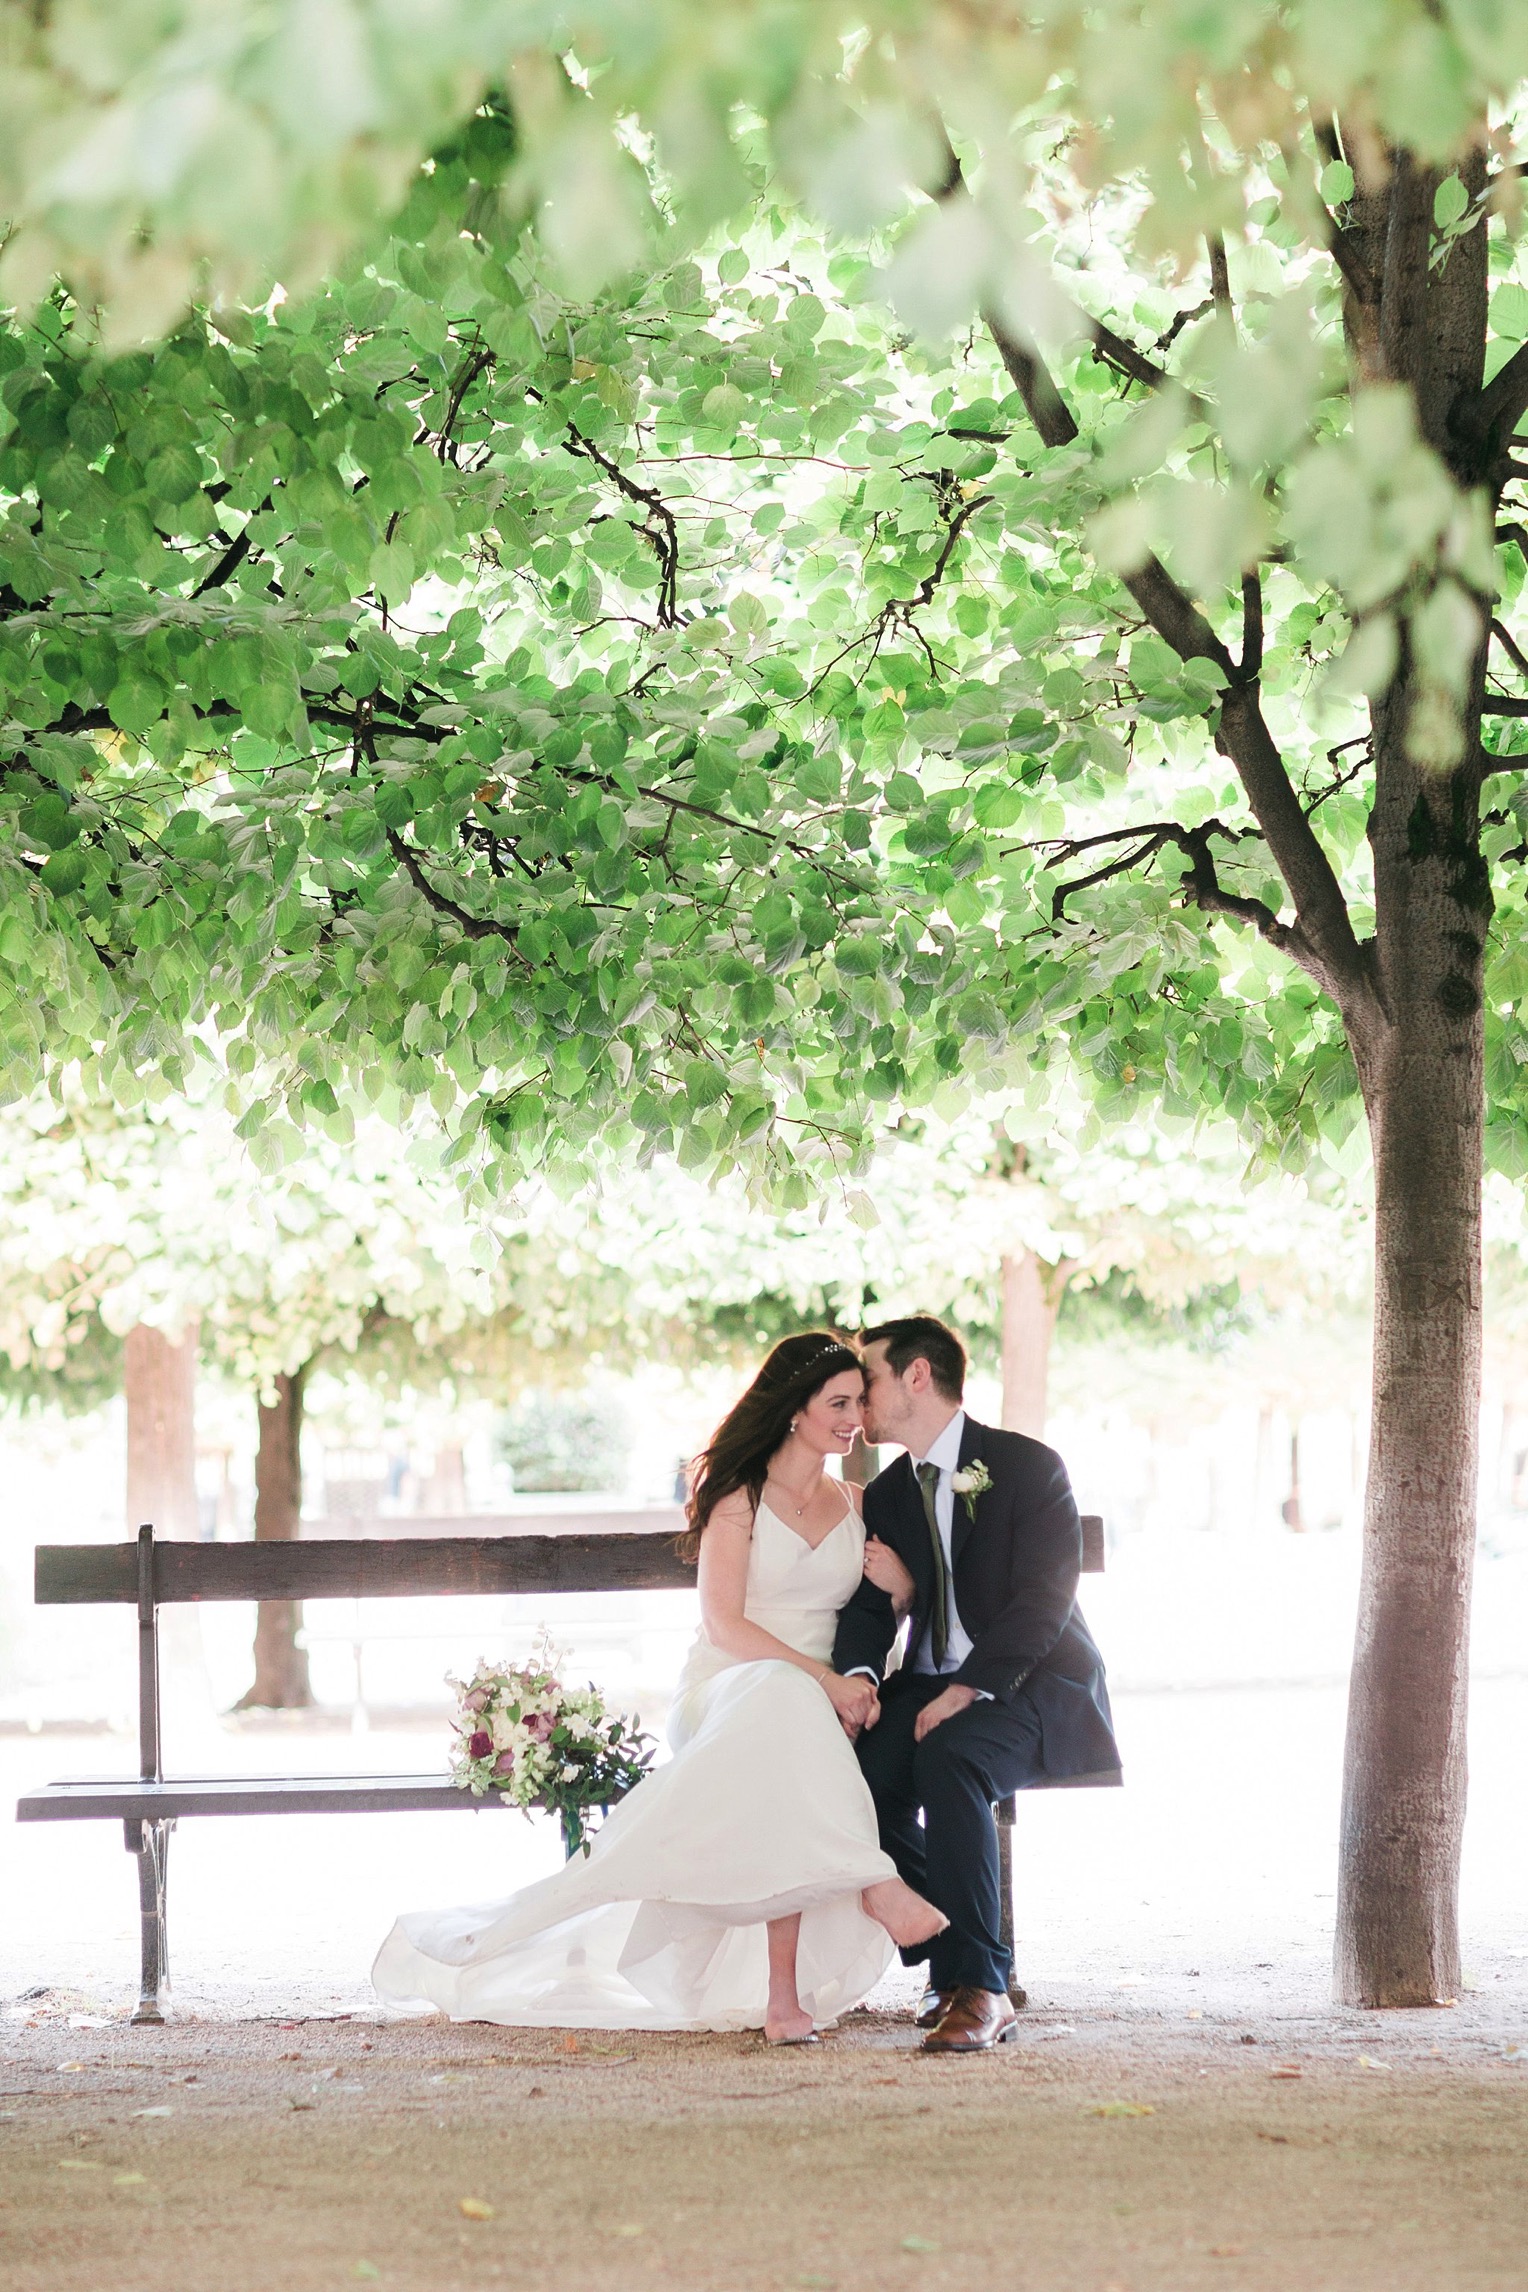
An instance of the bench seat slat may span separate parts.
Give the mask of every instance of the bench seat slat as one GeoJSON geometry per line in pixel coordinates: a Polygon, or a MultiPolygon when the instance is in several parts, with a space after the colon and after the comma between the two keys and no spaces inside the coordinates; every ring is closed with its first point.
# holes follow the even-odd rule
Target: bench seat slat
{"type": "Polygon", "coordinates": [[[160,1821],[184,1816],[411,1811],[481,1808],[506,1804],[501,1793],[476,1796],[438,1773],[399,1776],[231,1777],[163,1781],[84,1780],[53,1783],[18,1800],[18,1821],[113,1819],[160,1821]]]}

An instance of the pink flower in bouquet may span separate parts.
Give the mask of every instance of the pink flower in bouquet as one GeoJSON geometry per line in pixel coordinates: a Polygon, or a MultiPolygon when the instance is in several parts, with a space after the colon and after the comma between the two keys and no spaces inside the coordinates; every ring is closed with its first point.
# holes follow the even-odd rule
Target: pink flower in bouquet
{"type": "Polygon", "coordinates": [[[492,1771],[495,1775],[508,1776],[514,1772],[515,1758],[513,1751],[503,1751],[495,1760],[492,1771]]]}
{"type": "Polygon", "coordinates": [[[546,1713],[533,1713],[528,1715],[525,1721],[526,1731],[536,1743],[543,1743],[550,1739],[554,1723],[552,1716],[546,1713]]]}
{"type": "Polygon", "coordinates": [[[481,1714],[488,1700],[488,1691],[484,1688],[472,1688],[462,1698],[464,1708],[476,1714],[481,1714]]]}
{"type": "Polygon", "coordinates": [[[492,1749],[491,1736],[485,1730],[478,1730],[470,1736],[467,1747],[469,1755],[475,1759],[486,1757],[492,1749]]]}

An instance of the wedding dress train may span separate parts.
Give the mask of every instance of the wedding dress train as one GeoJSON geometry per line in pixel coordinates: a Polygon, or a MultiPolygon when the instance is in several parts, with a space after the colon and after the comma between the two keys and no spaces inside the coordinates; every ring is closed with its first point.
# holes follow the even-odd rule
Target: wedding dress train
{"type": "MultiPolygon", "coordinates": [[[[828,2023],[865,1997],[893,1958],[891,1938],[861,1907],[861,1891],[896,1875],[879,1845],[873,1801],[833,1707],[815,1679],[784,1661],[738,1661],[712,1645],[701,1630],[686,1661],[669,1721],[673,1758],[650,1774],[610,1813],[587,1854],[498,1904],[404,1915],[384,1942],[371,1978],[386,1999],[431,2002],[454,2018],[536,2026],[718,2030],[762,2026],[767,1994],[766,1921],[800,1911],[797,1994],[814,2021],[828,2023]]],[[[838,1613],[862,1579],[864,1529],[853,1509],[813,1548],[761,1503],[754,1524],[744,1614],[792,1648],[828,1662],[838,1613]]]]}

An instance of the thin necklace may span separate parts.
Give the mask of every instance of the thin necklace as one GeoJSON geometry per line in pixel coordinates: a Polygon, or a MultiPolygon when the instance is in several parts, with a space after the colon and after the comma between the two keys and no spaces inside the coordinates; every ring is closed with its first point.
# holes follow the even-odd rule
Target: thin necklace
{"type": "MultiPolygon", "coordinates": [[[[819,1471],[817,1483],[807,1498],[806,1503],[793,1505],[793,1509],[797,1518],[803,1517],[807,1506],[820,1488],[822,1476],[819,1471]]],[[[786,1493],[789,1498],[794,1492],[777,1476],[772,1473],[766,1475],[767,1480],[786,1493]]]]}

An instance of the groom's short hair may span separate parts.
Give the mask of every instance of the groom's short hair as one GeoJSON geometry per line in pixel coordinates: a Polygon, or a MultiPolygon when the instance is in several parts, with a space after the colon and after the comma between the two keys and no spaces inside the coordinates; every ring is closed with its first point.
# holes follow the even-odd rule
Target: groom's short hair
{"type": "Polygon", "coordinates": [[[894,1319],[862,1332],[861,1344],[880,1343],[885,1346],[887,1363],[899,1377],[915,1359],[927,1360],[935,1388],[945,1398],[957,1402],[962,1399],[967,1362],[966,1351],[958,1337],[933,1315],[912,1315],[894,1319]]]}

